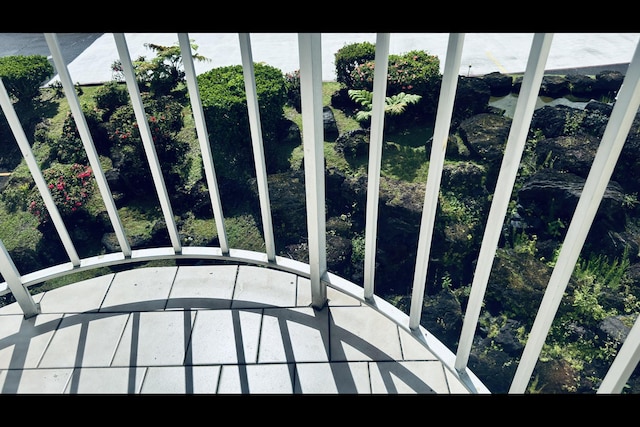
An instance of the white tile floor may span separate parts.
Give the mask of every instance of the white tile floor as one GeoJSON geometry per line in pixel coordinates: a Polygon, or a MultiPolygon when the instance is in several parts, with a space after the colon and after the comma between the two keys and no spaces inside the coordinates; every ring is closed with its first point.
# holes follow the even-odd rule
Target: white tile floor
{"type": "Polygon", "coordinates": [[[319,312],[311,307],[310,280],[294,274],[256,266],[236,265],[211,265],[207,266],[149,267],[128,270],[82,281],[34,296],[41,308],[41,314],[26,320],[16,303],[0,308],[0,385],[2,393],[101,394],[237,394],[282,394],[301,393],[324,394],[469,393],[462,383],[424,346],[411,335],[376,310],[337,290],[328,287],[329,306],[319,312]]]}

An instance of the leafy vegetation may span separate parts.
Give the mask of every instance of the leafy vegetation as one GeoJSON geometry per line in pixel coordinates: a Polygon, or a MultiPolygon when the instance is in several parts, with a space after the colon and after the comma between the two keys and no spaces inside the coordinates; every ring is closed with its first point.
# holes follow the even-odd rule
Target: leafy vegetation
{"type": "MultiPolygon", "coordinates": [[[[385,114],[394,115],[399,115],[403,113],[408,105],[417,103],[422,97],[421,95],[413,94],[408,94],[401,92],[391,96],[385,97],[385,105],[384,110],[385,114]]],[[[357,112],[355,116],[355,119],[360,122],[364,122],[371,118],[372,110],[373,93],[365,89],[357,90],[352,89],[348,91],[348,93],[352,100],[362,105],[364,109],[357,112]]]]}
{"type": "Polygon", "coordinates": [[[354,70],[362,64],[375,59],[375,44],[368,42],[361,43],[354,43],[346,45],[337,51],[335,55],[336,77],[337,83],[346,87],[351,88],[355,86],[353,75],[354,70]]]}
{"type": "MultiPolygon", "coordinates": [[[[54,201],[61,215],[64,218],[86,209],[85,207],[87,200],[92,197],[94,190],[94,183],[92,179],[92,172],[91,168],[77,163],[70,164],[60,164],[58,163],[43,171],[43,175],[54,201]]],[[[30,202],[27,210],[36,217],[40,223],[44,223],[50,220],[50,213],[41,198],[39,193],[34,187],[33,194],[29,196],[30,202]]]]}
{"type": "MultiPolygon", "coordinates": [[[[198,76],[198,84],[200,89],[203,108],[216,161],[230,166],[220,171],[222,175],[232,179],[246,179],[251,177],[254,169],[248,111],[246,97],[243,70],[241,65],[214,68],[198,76]]],[[[278,143],[278,130],[283,117],[283,108],[287,101],[285,80],[281,70],[265,64],[255,64],[256,90],[259,103],[261,126],[265,156],[267,164],[278,164],[276,154],[278,143]]]]}
{"type": "MultiPolygon", "coordinates": [[[[149,92],[154,96],[161,96],[168,95],[180,85],[184,80],[185,74],[182,68],[182,53],[179,45],[167,46],[148,43],[144,46],[156,53],[154,58],[148,59],[142,56],[133,61],[134,70],[138,83],[143,91],[149,92]]],[[[118,59],[112,63],[112,69],[115,81],[123,81],[123,72],[122,65],[118,59]]],[[[197,53],[193,53],[191,58],[195,61],[208,61],[209,59],[197,53]]],[[[191,48],[192,52],[197,51],[198,46],[191,41],[191,48]]]]}
{"type": "Polygon", "coordinates": [[[0,58],[0,76],[7,91],[10,96],[17,100],[18,104],[29,103],[40,98],[40,85],[54,74],[54,68],[44,55],[30,55],[28,56],[9,56],[0,58]]]}
{"type": "MultiPolygon", "coordinates": [[[[143,94],[148,123],[176,211],[176,218],[184,245],[216,245],[217,231],[205,190],[203,165],[194,122],[186,96],[177,47],[149,46],[157,53],[154,59],[139,58],[134,64],[143,94]]],[[[117,79],[100,86],[82,88],[78,93],[105,172],[111,177],[120,217],[134,247],[157,243],[164,231],[162,214],[156,198],[137,120],[122,84],[117,79]]],[[[255,196],[250,192],[253,164],[242,68],[235,66],[215,69],[198,77],[222,192],[233,202],[224,204],[226,229],[231,247],[264,252],[264,239],[260,217],[254,214],[255,196]]],[[[628,275],[629,258],[591,257],[579,261],[561,311],[543,351],[542,361],[560,360],[580,372],[599,358],[611,358],[618,343],[597,337],[574,338],[575,325],[593,325],[610,316],[630,316],[640,309],[628,275]],[[614,305],[603,296],[609,291],[621,294],[622,304],[614,305]]],[[[103,253],[102,239],[111,232],[104,220],[105,210],[95,192],[95,184],[70,109],[54,88],[41,89],[39,99],[47,103],[47,117],[33,133],[33,149],[57,205],[69,227],[91,224],[96,234],[81,237],[93,244],[84,246],[83,257],[103,253]]],[[[47,227],[46,211],[24,162],[12,170],[11,178],[0,196],[0,238],[21,265],[38,268],[57,261],[56,254],[44,254],[43,227],[47,227]]],[[[282,142],[281,125],[290,122],[302,128],[299,100],[299,73],[286,73],[264,64],[256,64],[256,80],[268,162],[277,172],[302,170],[304,149],[298,140],[282,142]]],[[[374,68],[371,44],[344,47],[336,56],[339,81],[323,83],[323,105],[332,109],[340,134],[363,129],[371,112],[372,93],[368,87],[374,68]],[[333,100],[346,86],[350,100],[363,107],[360,111],[333,106],[333,100]]],[[[438,59],[421,51],[390,58],[390,91],[386,99],[386,112],[391,116],[416,116],[416,107],[426,99],[436,99],[438,59]]],[[[381,170],[383,177],[406,183],[424,183],[427,179],[429,139],[433,131],[430,121],[408,122],[401,127],[391,126],[385,129],[381,170]]],[[[443,222],[441,239],[453,238],[469,252],[477,245],[484,212],[457,191],[443,191],[439,198],[438,220],[443,222]]],[[[526,265],[529,271],[509,271],[509,286],[520,291],[528,286],[526,275],[546,271],[556,261],[540,256],[537,236],[523,232],[511,234],[498,253],[498,259],[526,265]]],[[[502,351],[499,336],[516,314],[523,323],[516,327],[516,338],[524,343],[529,319],[535,314],[524,301],[493,316],[483,315],[480,323],[492,350],[502,351]]],[[[453,272],[467,260],[450,255],[456,251],[441,253],[440,268],[431,279],[436,290],[449,293],[464,305],[471,286],[453,272]]],[[[347,158],[335,149],[336,142],[324,141],[325,165],[357,180],[367,174],[367,153],[347,158]]],[[[335,234],[344,233],[351,251],[351,268],[357,268],[364,259],[364,234],[353,225],[355,213],[344,231],[330,230],[335,234]]],[[[540,166],[534,161],[532,152],[526,152],[519,179],[534,173],[540,166]]],[[[47,282],[39,290],[48,289],[91,276],[89,272],[47,282]]],[[[547,383],[538,375],[530,386],[530,392],[544,391],[547,383]]],[[[549,221],[550,233],[560,234],[565,223],[549,221]]],[[[392,188],[395,203],[404,204],[401,189],[392,188]]],[[[395,295],[389,299],[400,307],[404,295],[395,295]]],[[[630,207],[637,205],[637,196],[630,194],[627,201],[630,207]]],[[[527,149],[534,147],[539,134],[533,134],[527,149]]],[[[457,162],[455,155],[446,159],[449,166],[457,162]]],[[[419,113],[429,117],[429,107],[419,113]]],[[[576,132],[572,122],[566,131],[576,132]]],[[[93,273],[104,274],[107,268],[93,273]]]]}

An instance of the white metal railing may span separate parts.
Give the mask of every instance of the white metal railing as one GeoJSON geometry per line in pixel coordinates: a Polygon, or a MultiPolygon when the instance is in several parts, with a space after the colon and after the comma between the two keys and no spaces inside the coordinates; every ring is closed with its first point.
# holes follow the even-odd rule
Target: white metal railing
{"type": "MultiPolygon", "coordinates": [[[[533,41],[482,241],[458,347],[454,354],[420,326],[435,215],[464,42],[464,34],[450,34],[435,125],[418,245],[410,311],[407,323],[388,302],[376,296],[374,286],[379,185],[387,66],[375,68],[366,211],[364,284],[357,285],[327,271],[322,103],[322,63],[320,34],[298,34],[300,77],[309,259],[307,264],[276,255],[250,38],[249,34],[239,34],[239,38],[265,243],[265,253],[229,247],[214,165],[196,77],[188,34],[178,36],[193,115],[220,244],[216,247],[181,246],[175,220],[151,135],[124,34],[114,34],[119,57],[171,243],[169,247],[133,250],[129,244],[70,76],[62,57],[56,34],[45,35],[68,102],[121,249],[117,252],[94,257],[80,258],[53,200],[4,85],[0,78],[0,104],[69,258],[69,262],[21,275],[6,248],[0,240],[0,270],[5,282],[0,284],[0,294],[12,293],[27,318],[37,315],[39,308],[28,291],[29,287],[47,280],[84,270],[145,260],[189,258],[241,261],[294,272],[310,278],[313,306],[321,310],[326,304],[326,286],[335,287],[376,308],[418,338],[438,355],[449,369],[463,379],[472,392],[481,392],[486,389],[467,367],[468,360],[501,230],[525,145],[553,36],[549,34],[535,34],[533,41]]],[[[524,393],[561,299],[640,103],[640,52],[637,46],[565,239],[510,389],[510,393],[524,393]]],[[[638,318],[599,388],[598,393],[619,393],[640,359],[640,322],[638,318]]],[[[378,34],[376,41],[375,64],[388,64],[390,34],[378,34]]]]}
{"type": "Polygon", "coordinates": [[[456,360],[456,369],[461,369],[467,365],[471,345],[480,313],[481,305],[489,278],[493,259],[495,255],[501,231],[516,178],[522,154],[524,150],[528,130],[533,114],[540,86],[544,72],[544,68],[551,44],[552,36],[547,34],[536,34],[533,41],[531,52],[524,77],[506,147],[492,202],[473,280],[468,308],[463,327],[456,360]]]}

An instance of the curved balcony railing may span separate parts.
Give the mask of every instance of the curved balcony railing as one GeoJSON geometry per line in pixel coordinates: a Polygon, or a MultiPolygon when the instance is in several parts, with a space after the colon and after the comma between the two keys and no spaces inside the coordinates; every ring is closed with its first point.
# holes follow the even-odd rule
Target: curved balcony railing
{"type": "MultiPolygon", "coordinates": [[[[0,240],[0,295],[11,293],[27,318],[39,315],[39,308],[28,289],[45,281],[83,271],[144,261],[178,259],[229,261],[252,264],[295,273],[310,279],[312,307],[320,311],[327,305],[327,287],[336,288],[379,310],[427,345],[436,339],[420,325],[438,197],[460,67],[464,34],[450,34],[431,148],[409,312],[408,316],[400,317],[393,306],[376,295],[375,287],[378,210],[387,66],[375,67],[367,185],[364,274],[363,282],[355,284],[327,270],[325,209],[321,43],[319,34],[298,34],[302,106],[302,131],[309,263],[304,263],[277,255],[273,228],[250,38],[248,34],[239,35],[265,248],[262,252],[230,247],[202,105],[188,35],[178,34],[191,107],[197,132],[219,243],[217,247],[185,246],[181,242],[167,189],[156,153],[124,34],[113,34],[127,85],[171,245],[141,249],[132,249],[104,172],[70,75],[66,66],[55,34],[45,34],[53,60],[119,245],[120,250],[95,256],[81,257],[50,193],[4,84],[0,80],[0,104],[35,183],[51,216],[51,221],[68,257],[68,262],[25,273],[19,272],[9,252],[0,240]]],[[[640,53],[637,49],[630,64],[562,246],[510,388],[510,393],[524,393],[559,305],[640,103],[640,53]]],[[[451,354],[442,356],[444,364],[459,376],[468,378],[470,390],[483,390],[485,386],[469,371],[468,362],[492,265],[535,107],[552,39],[551,34],[536,34],[533,40],[485,229],[458,346],[451,354]]],[[[598,393],[620,393],[640,359],[640,323],[639,319],[632,328],[598,389],[598,393]]],[[[390,34],[377,34],[375,60],[377,64],[388,64],[390,34]]]]}

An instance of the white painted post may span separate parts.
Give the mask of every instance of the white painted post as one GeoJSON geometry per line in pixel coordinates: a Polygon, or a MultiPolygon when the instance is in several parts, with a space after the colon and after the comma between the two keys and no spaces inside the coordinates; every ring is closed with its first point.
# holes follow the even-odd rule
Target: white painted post
{"type": "Polygon", "coordinates": [[[57,37],[57,35],[52,33],[45,33],[45,38],[52,54],[53,60],[64,90],[72,113],[97,184],[120,246],[121,250],[126,258],[131,256],[131,249],[123,227],[109,186],[101,166],[99,158],[90,132],[67,67],[61,53],[57,37]]]}
{"type": "Polygon", "coordinates": [[[475,333],[484,296],[491,271],[497,247],[516,178],[543,76],[553,36],[552,34],[535,34],[530,52],[528,61],[509,134],[487,221],[474,276],[469,300],[457,351],[455,369],[462,372],[466,368],[471,347],[475,333]]]}
{"type": "Polygon", "coordinates": [[[191,106],[201,151],[203,166],[213,210],[216,227],[222,253],[225,255],[229,255],[229,249],[221,201],[208,133],[194,66],[190,42],[187,33],[180,33],[178,35],[182,58],[191,106]]]}
{"type": "Polygon", "coordinates": [[[8,286],[23,312],[26,319],[32,317],[40,313],[40,307],[33,299],[27,288],[23,284],[21,277],[15,265],[2,240],[0,240],[0,272],[5,279],[8,286]]]}
{"type": "Polygon", "coordinates": [[[300,80],[302,121],[302,134],[304,154],[305,187],[309,244],[309,254],[310,276],[312,296],[312,306],[321,310],[327,303],[326,287],[323,278],[327,274],[326,251],[325,185],[324,166],[324,135],[322,111],[322,71],[321,38],[320,34],[299,33],[298,38],[300,65],[300,80]]]}
{"type": "Polygon", "coordinates": [[[460,67],[462,50],[464,41],[464,34],[450,34],[436,118],[432,141],[428,175],[427,179],[415,266],[410,313],[409,327],[414,330],[418,329],[420,325],[426,283],[429,258],[438,200],[440,186],[453,110],[458,80],[458,71],[460,67]]]}
{"type": "Polygon", "coordinates": [[[239,37],[246,95],[254,158],[263,226],[267,258],[271,262],[275,262],[275,245],[273,229],[265,159],[257,93],[254,67],[251,49],[250,37],[248,33],[240,33],[239,37]]]}
{"type": "MultiPolygon", "coordinates": [[[[637,47],[620,90],[601,141],[561,248],[559,255],[525,346],[524,351],[508,393],[524,393],[528,384],[572,273],[596,214],[640,104],[640,49],[637,47]]],[[[626,370],[616,366],[610,377],[613,382],[616,377],[621,379],[626,370]]],[[[630,340],[630,346],[635,345],[637,337],[630,340]]],[[[626,356],[628,362],[636,358],[626,356]]],[[[605,389],[612,386],[607,383],[605,389]]],[[[622,358],[620,363],[625,364],[622,358]]]]}
{"type": "Polygon", "coordinates": [[[166,224],[169,235],[174,250],[177,254],[181,252],[181,245],[175,220],[160,165],[157,156],[144,106],[139,90],[129,52],[124,34],[120,33],[114,33],[114,37],[125,77],[126,82],[143,144],[154,183],[166,224]]]}
{"type": "Polygon", "coordinates": [[[37,162],[28,140],[20,122],[1,78],[0,79],[0,104],[10,127],[14,135],[28,167],[47,209],[55,228],[68,255],[73,266],[80,266],[80,260],[69,234],[51,194],[37,162]]]}
{"type": "Polygon", "coordinates": [[[390,34],[382,33],[376,35],[376,47],[373,92],[369,155],[367,192],[365,240],[364,277],[364,299],[373,299],[374,290],[375,266],[379,203],[379,191],[384,125],[387,82],[390,34]]]}
{"type": "Polygon", "coordinates": [[[633,326],[603,380],[596,393],[597,394],[620,394],[637,365],[640,360],[640,316],[638,316],[633,326]]]}

